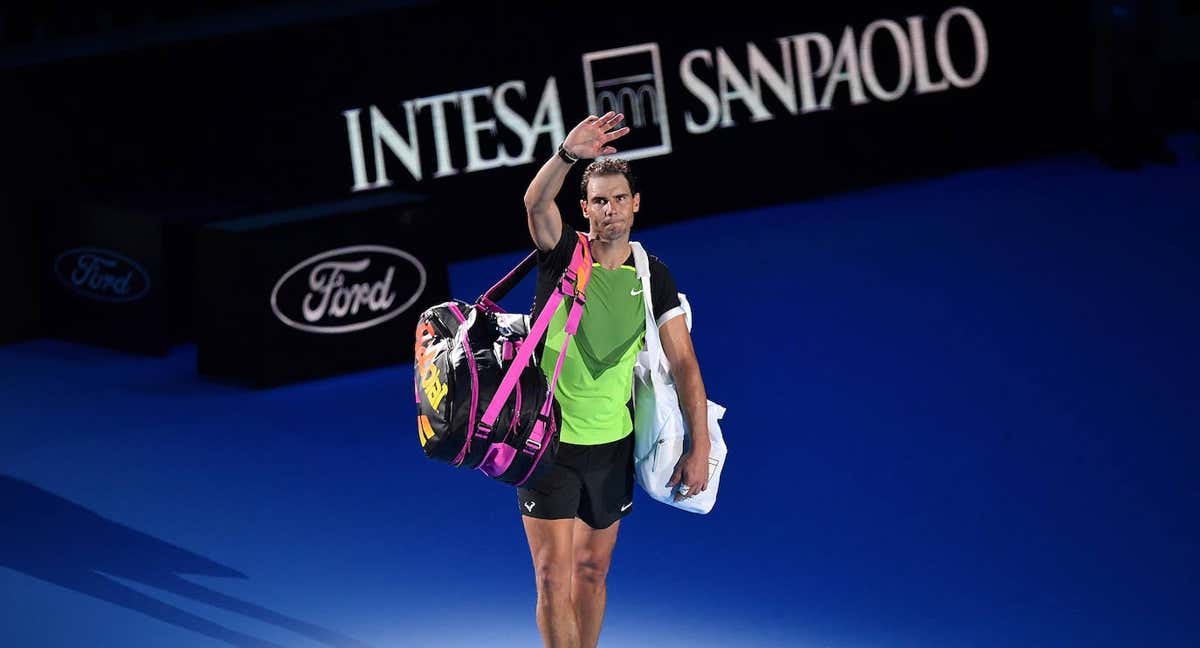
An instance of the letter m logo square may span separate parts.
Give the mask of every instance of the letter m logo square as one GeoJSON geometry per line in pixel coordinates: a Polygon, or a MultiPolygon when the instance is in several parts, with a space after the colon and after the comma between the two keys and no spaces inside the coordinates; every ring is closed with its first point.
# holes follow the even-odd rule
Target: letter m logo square
{"type": "Polygon", "coordinates": [[[591,114],[601,115],[610,110],[625,114],[625,124],[631,127],[631,132],[618,143],[623,146],[618,155],[629,160],[668,154],[672,151],[660,55],[657,42],[586,53],[582,57],[585,84],[588,94],[588,109],[591,114]]]}

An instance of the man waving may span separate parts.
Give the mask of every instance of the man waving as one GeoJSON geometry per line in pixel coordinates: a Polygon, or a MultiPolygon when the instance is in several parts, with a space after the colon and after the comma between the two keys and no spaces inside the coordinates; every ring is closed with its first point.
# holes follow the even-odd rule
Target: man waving
{"type": "MultiPolygon", "coordinates": [[[[643,287],[634,266],[629,234],[642,201],[628,163],[622,159],[608,158],[589,163],[580,181],[580,214],[587,222],[593,267],[579,330],[567,348],[555,395],[563,416],[556,463],[540,479],[518,490],[518,501],[533,560],[538,593],[537,622],[546,646],[553,648],[580,648],[596,646],[605,610],[607,576],[621,518],[632,511],[634,482],[631,390],[636,357],[643,344],[646,323],[643,287]]],[[[571,129],[555,155],[543,165],[527,189],[524,199],[529,230],[538,251],[538,275],[533,317],[537,317],[571,258],[577,239],[575,228],[562,219],[554,200],[575,162],[617,153],[610,143],[628,133],[621,114],[610,112],[602,116],[590,116],[571,129]]],[[[694,495],[707,488],[710,443],[707,426],[707,398],[674,280],[663,262],[650,256],[651,296],[664,351],[672,368],[683,412],[692,434],[691,450],[680,459],[670,484],[679,484],[677,499],[694,495]]],[[[540,350],[540,367],[549,376],[556,364],[570,302],[564,299],[547,330],[559,332],[547,335],[540,350]]]]}

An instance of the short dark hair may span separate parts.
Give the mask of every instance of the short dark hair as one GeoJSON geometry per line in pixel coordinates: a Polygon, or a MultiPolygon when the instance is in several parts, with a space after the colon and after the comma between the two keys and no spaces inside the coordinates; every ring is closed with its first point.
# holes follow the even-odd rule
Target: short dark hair
{"type": "Polygon", "coordinates": [[[580,186],[580,196],[581,200],[587,201],[587,186],[590,179],[595,176],[623,174],[629,184],[631,195],[637,193],[636,181],[627,160],[619,158],[605,158],[593,161],[585,169],[582,176],[580,186]]]}

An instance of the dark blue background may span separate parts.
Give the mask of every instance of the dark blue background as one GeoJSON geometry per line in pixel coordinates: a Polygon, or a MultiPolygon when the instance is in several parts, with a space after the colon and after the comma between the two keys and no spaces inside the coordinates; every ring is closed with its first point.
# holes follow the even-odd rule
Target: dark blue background
{"type": "MultiPolygon", "coordinates": [[[[655,215],[671,212],[671,196],[646,193],[635,236],[666,261],[695,308],[694,338],[710,398],[729,407],[723,426],[731,452],[716,510],[708,517],[685,514],[639,497],[616,548],[603,646],[1200,646],[1197,443],[1200,312],[1195,137],[1180,165],[1114,173],[1084,155],[1058,158],[655,228],[655,215]]],[[[62,342],[38,340],[0,348],[0,643],[9,646],[500,646],[537,646],[530,562],[511,488],[425,459],[417,442],[408,366],[263,391],[213,384],[195,376],[195,347],[177,347],[168,359],[141,358],[62,342]]],[[[450,275],[455,296],[471,300],[522,256],[516,253],[454,265],[450,275]]],[[[514,311],[529,308],[528,285],[506,300],[514,311]]],[[[494,228],[523,228],[522,214],[514,213],[494,228]]]]}

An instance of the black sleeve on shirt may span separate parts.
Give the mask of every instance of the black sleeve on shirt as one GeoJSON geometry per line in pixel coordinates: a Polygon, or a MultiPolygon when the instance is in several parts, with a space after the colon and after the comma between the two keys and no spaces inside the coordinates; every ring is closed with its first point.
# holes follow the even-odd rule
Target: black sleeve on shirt
{"type": "Polygon", "coordinates": [[[676,284],[667,266],[656,257],[650,255],[650,280],[651,294],[655,318],[659,325],[666,323],[661,319],[668,312],[681,306],[676,284]]]}
{"type": "Polygon", "coordinates": [[[536,318],[547,301],[562,273],[570,264],[578,238],[575,229],[568,224],[563,222],[560,239],[552,249],[547,251],[538,250],[536,258],[537,264],[537,274],[534,306],[530,314],[536,318]]]}
{"type": "Polygon", "coordinates": [[[539,273],[548,272],[555,275],[560,274],[569,265],[577,239],[576,231],[568,224],[563,222],[560,239],[551,250],[547,251],[538,250],[537,259],[539,273]]]}

